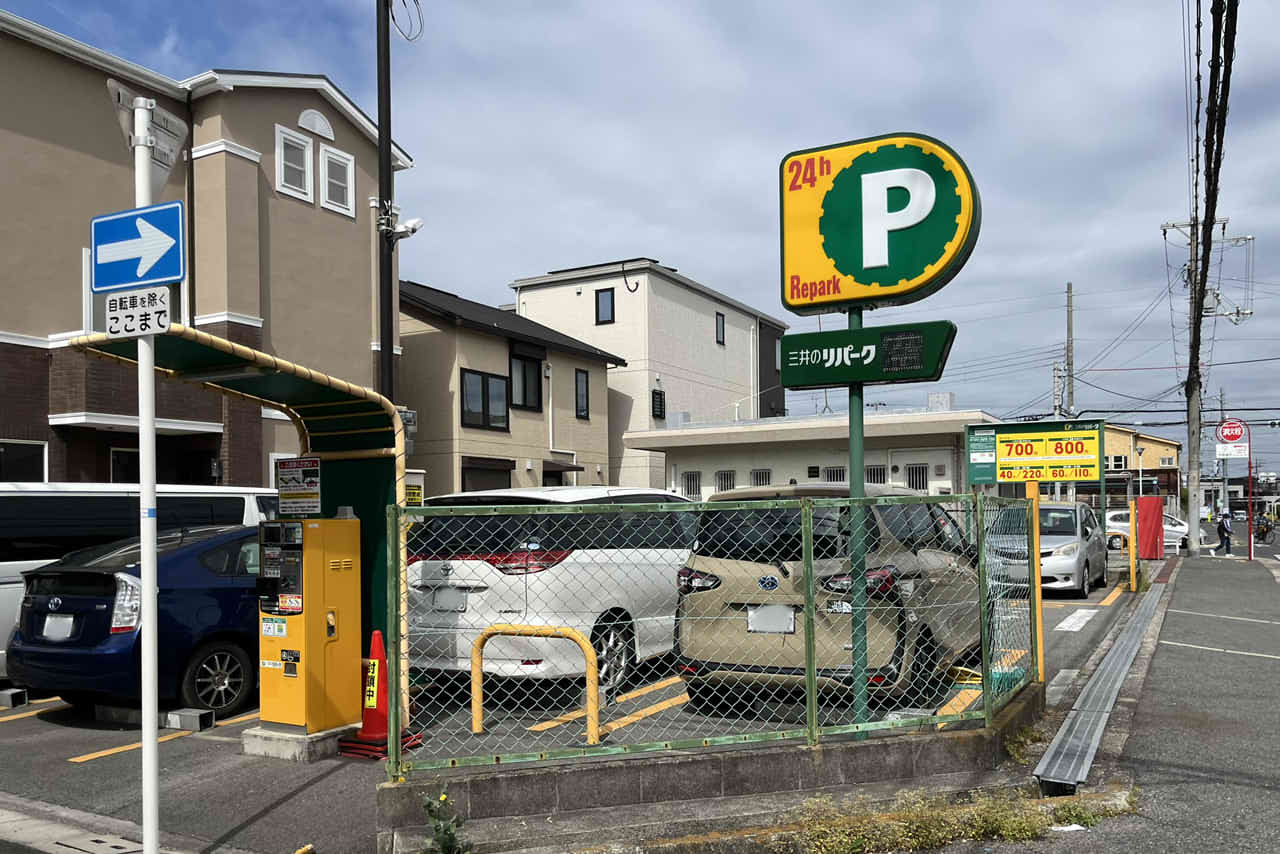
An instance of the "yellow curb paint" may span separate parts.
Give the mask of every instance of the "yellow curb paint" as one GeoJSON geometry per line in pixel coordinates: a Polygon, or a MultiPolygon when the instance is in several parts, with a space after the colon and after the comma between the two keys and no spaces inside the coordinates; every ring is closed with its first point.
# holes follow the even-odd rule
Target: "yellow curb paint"
{"type": "MultiPolygon", "coordinates": [[[[139,749],[142,745],[141,741],[130,744],[69,758],[67,761],[74,763],[81,763],[100,758],[139,749]]],[[[156,742],[161,743],[192,735],[191,731],[181,731],[159,737],[156,742]]]]}
{"type": "Polygon", "coordinates": [[[1117,585],[1099,604],[1100,606],[1105,607],[1113,605],[1116,600],[1118,599],[1125,589],[1123,585],[1117,585]]]}
{"type": "MultiPolygon", "coordinates": [[[[681,677],[674,676],[631,691],[618,696],[617,700],[619,704],[676,684],[682,681],[681,677]]],[[[527,731],[542,732],[584,717],[586,713],[585,709],[578,709],[528,727],[527,731]]]]}
{"type": "Polygon", "coordinates": [[[240,716],[222,721],[217,721],[214,726],[222,727],[257,719],[259,716],[259,712],[252,712],[240,716]]]}
{"type": "Polygon", "coordinates": [[[0,717],[0,722],[22,719],[38,715],[44,712],[61,710],[70,707],[64,704],[63,706],[40,709],[0,717]]]}
{"type": "Polygon", "coordinates": [[[601,735],[610,733],[671,708],[681,705],[690,701],[687,692],[679,696],[670,698],[640,710],[632,714],[608,723],[601,727],[601,735]]]}

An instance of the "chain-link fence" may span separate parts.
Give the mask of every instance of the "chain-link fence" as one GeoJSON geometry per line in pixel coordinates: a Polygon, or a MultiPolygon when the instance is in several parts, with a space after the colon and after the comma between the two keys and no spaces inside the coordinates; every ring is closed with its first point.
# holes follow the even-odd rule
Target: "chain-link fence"
{"type": "Polygon", "coordinates": [[[929,497],[895,495],[861,499],[808,499],[704,503],[392,508],[393,521],[406,529],[407,608],[388,623],[406,632],[403,658],[393,629],[391,686],[407,671],[407,732],[421,739],[415,746],[391,744],[392,774],[452,766],[663,750],[856,733],[860,736],[988,719],[1031,675],[1033,656],[1026,567],[1028,501],[959,496],[929,497]],[[988,571],[983,555],[1000,548],[999,568],[988,571]]]}

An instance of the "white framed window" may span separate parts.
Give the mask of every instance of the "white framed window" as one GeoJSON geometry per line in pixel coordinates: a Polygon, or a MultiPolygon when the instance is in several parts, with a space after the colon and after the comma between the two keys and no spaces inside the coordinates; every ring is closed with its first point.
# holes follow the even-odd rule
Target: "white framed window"
{"type": "Polygon", "coordinates": [[[47,441],[0,439],[0,482],[48,482],[48,473],[47,441]]]}
{"type": "Polygon", "coordinates": [[[689,471],[683,473],[682,479],[683,493],[685,497],[697,500],[701,500],[701,471],[689,471]]]}
{"type": "Polygon", "coordinates": [[[1106,469],[1113,471],[1122,471],[1128,469],[1128,459],[1127,455],[1113,455],[1106,457],[1106,469]]]}
{"type": "Polygon", "coordinates": [[[887,470],[884,464],[865,465],[865,482],[875,484],[887,484],[887,470]]]}
{"type": "Polygon", "coordinates": [[[1175,458],[1171,456],[1167,457],[1160,457],[1160,467],[1173,467],[1175,464],[1175,458]]]}
{"type": "Polygon", "coordinates": [[[716,491],[721,492],[734,489],[736,484],[736,471],[728,470],[718,471],[715,474],[716,491]]]}
{"type": "Polygon", "coordinates": [[[836,483],[846,481],[846,466],[829,466],[822,469],[822,478],[824,482],[829,482],[836,483]]]}
{"type": "Polygon", "coordinates": [[[355,160],[353,156],[330,146],[321,144],[319,150],[321,202],[322,207],[345,215],[351,218],[355,217],[354,195],[355,171],[355,160]]]}
{"type": "Polygon", "coordinates": [[[772,472],[771,469],[753,469],[750,473],[751,486],[766,486],[771,485],[772,472]]]}
{"type": "Polygon", "coordinates": [[[275,127],[275,150],[276,191],[310,203],[314,202],[313,183],[313,159],[312,152],[313,144],[311,138],[278,124],[275,127]]]}

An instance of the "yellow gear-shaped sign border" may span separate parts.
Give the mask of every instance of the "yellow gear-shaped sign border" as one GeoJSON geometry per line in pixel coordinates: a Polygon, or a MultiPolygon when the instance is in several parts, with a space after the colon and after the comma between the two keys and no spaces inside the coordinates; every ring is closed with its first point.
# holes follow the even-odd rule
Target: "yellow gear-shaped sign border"
{"type": "MultiPolygon", "coordinates": [[[[961,208],[956,220],[956,228],[937,260],[926,266],[921,274],[892,285],[862,282],[849,278],[850,286],[868,293],[841,299],[796,303],[788,298],[786,276],[786,212],[784,203],[782,215],[784,226],[781,232],[782,302],[787,309],[798,314],[824,313],[855,306],[876,307],[915,302],[931,294],[946,284],[965,263],[975,244],[981,217],[981,206],[976,187],[967,168],[958,155],[942,142],[921,134],[895,133],[791,152],[781,160],[780,177],[785,174],[786,164],[794,158],[804,155],[814,155],[839,149],[854,148],[859,149],[845,169],[849,168],[863,155],[872,153],[886,146],[903,147],[911,146],[937,157],[956,181],[955,191],[960,198],[961,208]]],[[[785,189],[780,187],[780,196],[785,199],[785,189]]],[[[815,221],[814,232],[819,232],[815,221]]]]}

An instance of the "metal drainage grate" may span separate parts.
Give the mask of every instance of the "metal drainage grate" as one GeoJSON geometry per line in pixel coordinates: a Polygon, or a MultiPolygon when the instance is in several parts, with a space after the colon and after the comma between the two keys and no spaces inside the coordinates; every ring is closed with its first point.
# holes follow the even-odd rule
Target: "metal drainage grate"
{"type": "Polygon", "coordinates": [[[1035,770],[1034,775],[1040,782],[1042,793],[1047,795],[1074,791],[1077,786],[1086,780],[1115,701],[1166,586],[1154,584],[1135,611],[1134,615],[1083,690],[1035,770]]]}
{"type": "Polygon", "coordinates": [[[129,841],[121,837],[96,834],[84,834],[79,836],[58,840],[57,845],[66,849],[70,852],[85,852],[85,854],[139,854],[144,850],[141,843],[129,841]]]}

